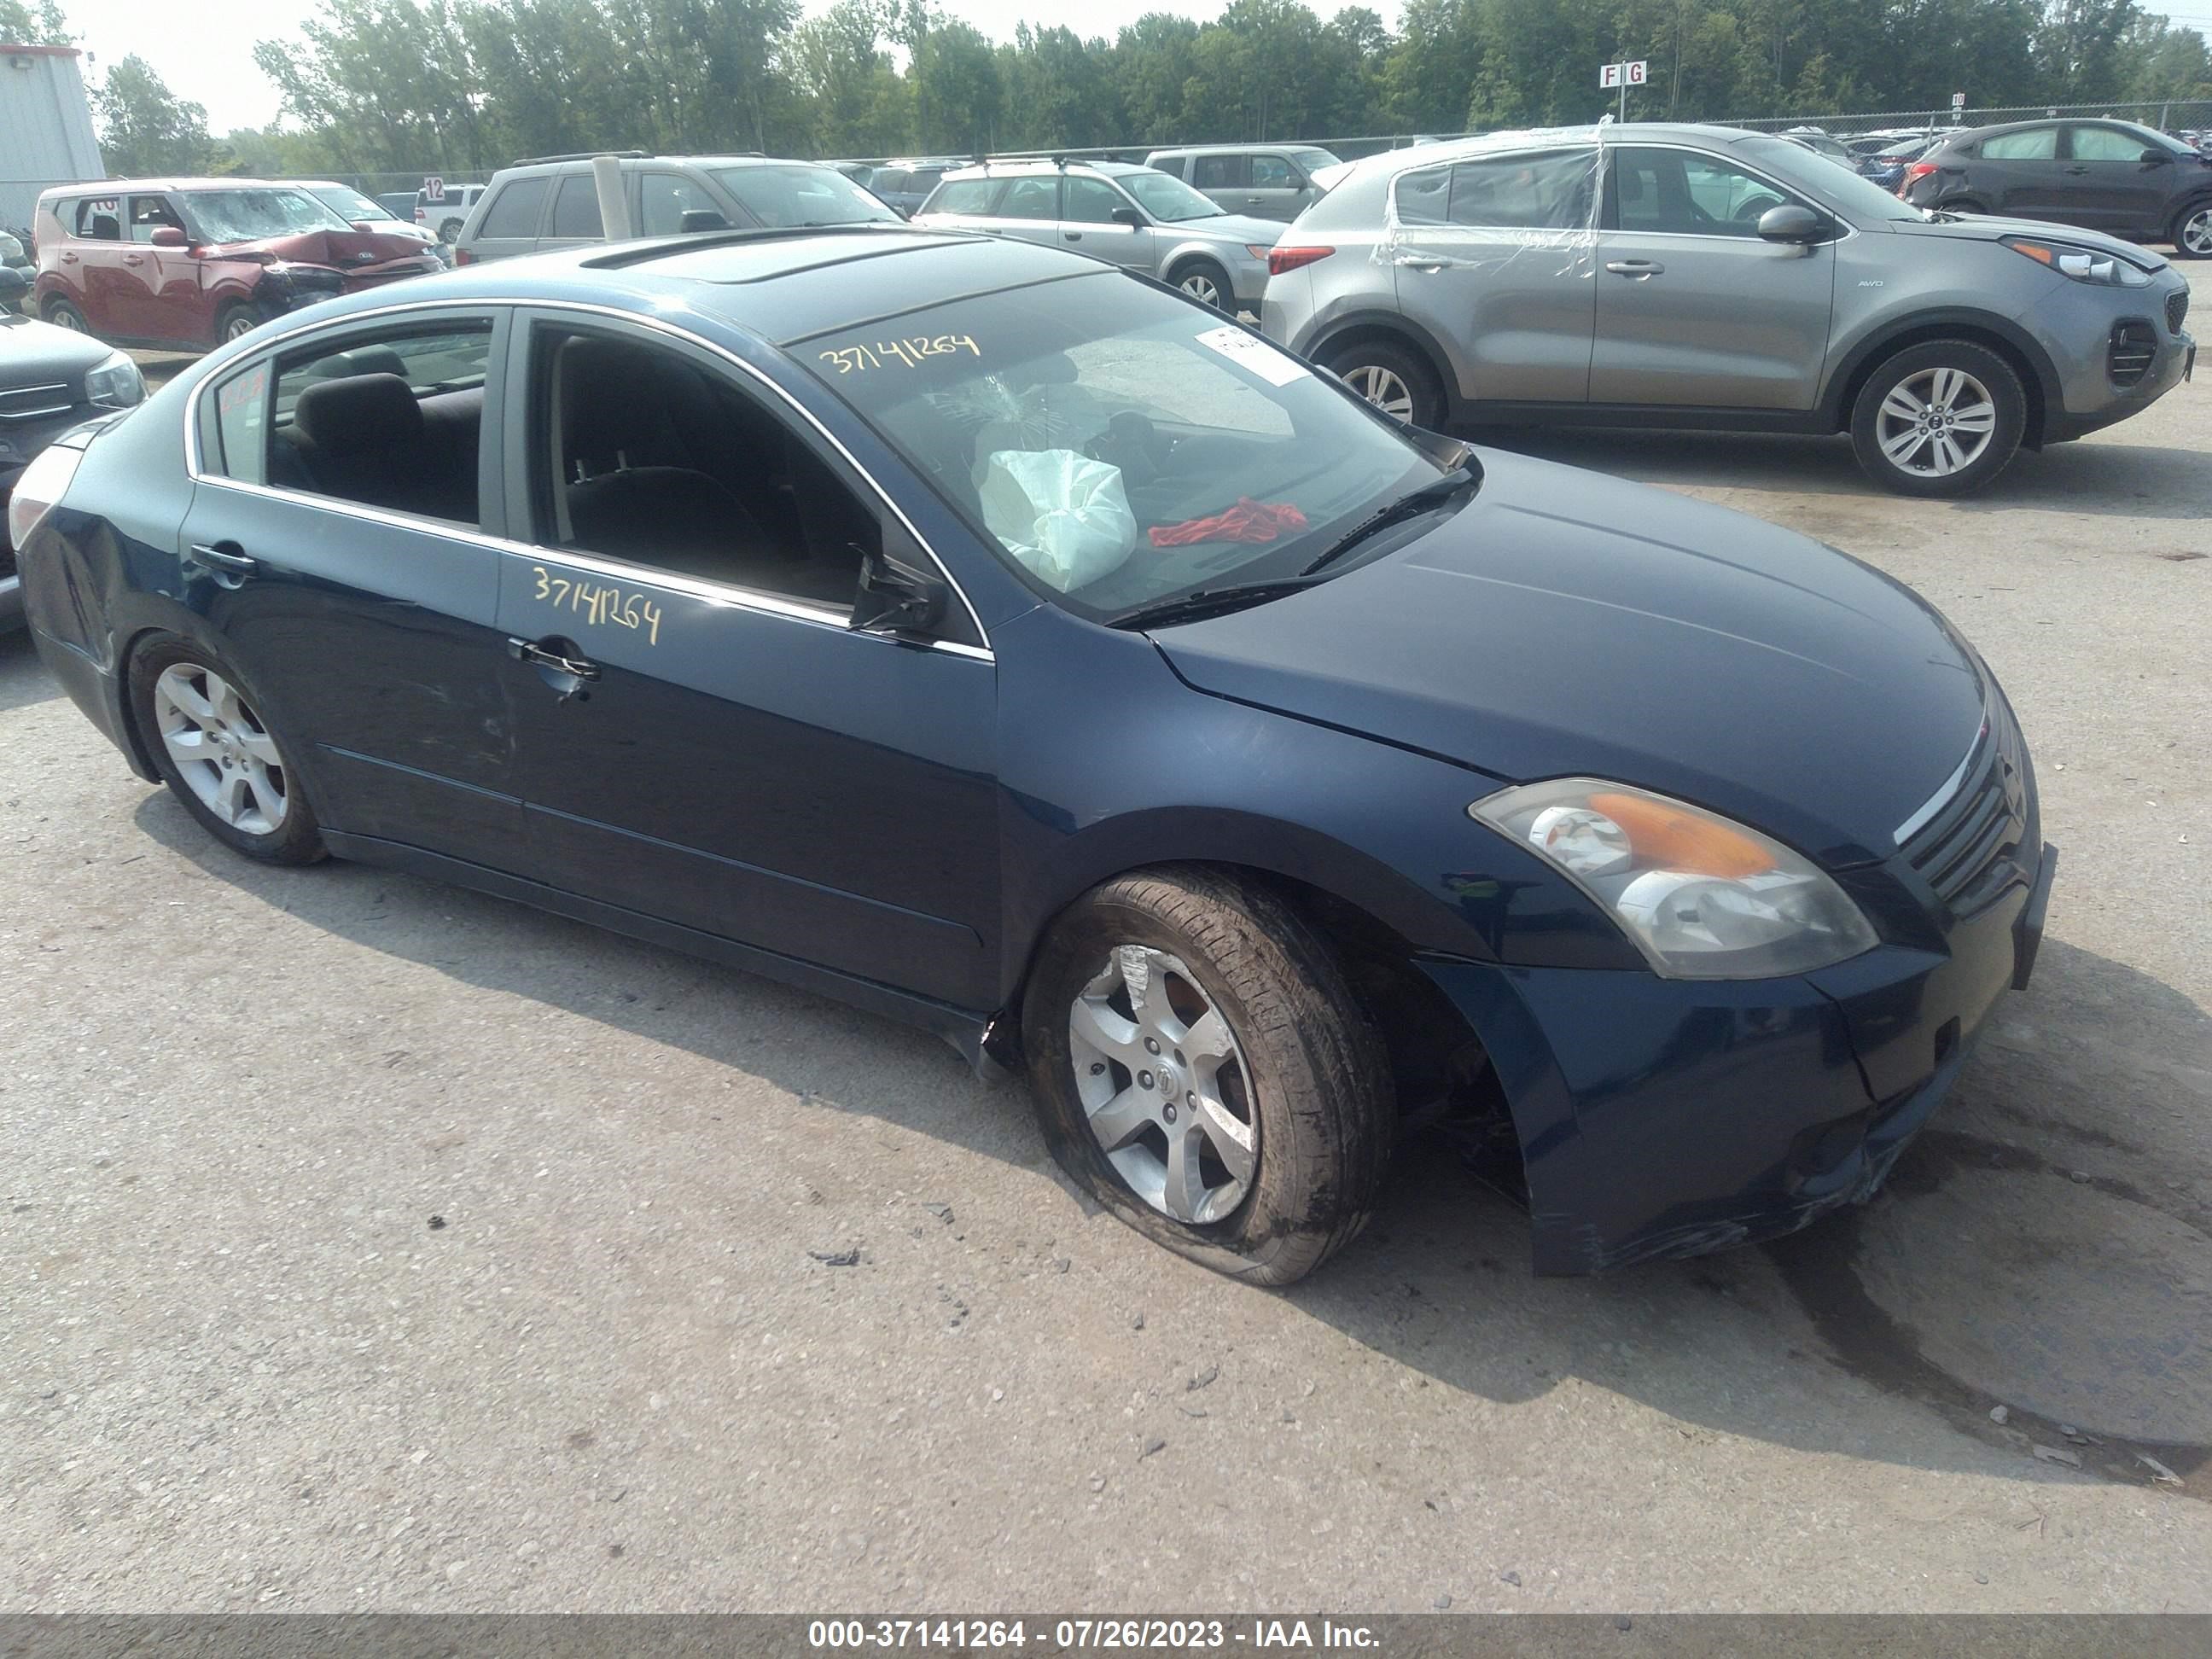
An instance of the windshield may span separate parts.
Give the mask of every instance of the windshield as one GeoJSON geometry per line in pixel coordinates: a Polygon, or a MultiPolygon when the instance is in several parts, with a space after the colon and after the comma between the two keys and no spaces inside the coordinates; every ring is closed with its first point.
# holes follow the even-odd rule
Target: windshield
{"type": "Polygon", "coordinates": [[[787,228],[872,222],[902,222],[895,211],[845,175],[829,167],[804,164],[769,164],[717,169],[713,175],[730,194],[768,227],[787,228]]]}
{"type": "Polygon", "coordinates": [[[261,188],[183,192],[178,198],[198,240],[210,244],[231,243],[328,230],[349,231],[350,224],[336,211],[303,190],[261,188]]]}
{"type": "Polygon", "coordinates": [[[1299,361],[1216,314],[1117,274],[1102,272],[967,299],[817,337],[790,349],[915,466],[1027,582],[1073,612],[1104,623],[1197,590],[1297,577],[1323,550],[1379,507],[1447,474],[1395,427],[1299,361]]]}
{"type": "Polygon", "coordinates": [[[1846,215],[1862,220],[1924,223],[1925,215],[1850,168],[1832,164],[1788,140],[1760,137],[1747,138],[1730,146],[1746,162],[1770,171],[1846,215]]]}
{"type": "Polygon", "coordinates": [[[396,216],[374,199],[351,188],[341,185],[313,187],[310,192],[324,204],[350,222],[393,220],[396,216]]]}
{"type": "Polygon", "coordinates": [[[1224,215],[1220,206],[1179,179],[1153,168],[1114,175],[1113,181],[1129,192],[1152,217],[1164,222],[1176,222],[1224,215]]]}

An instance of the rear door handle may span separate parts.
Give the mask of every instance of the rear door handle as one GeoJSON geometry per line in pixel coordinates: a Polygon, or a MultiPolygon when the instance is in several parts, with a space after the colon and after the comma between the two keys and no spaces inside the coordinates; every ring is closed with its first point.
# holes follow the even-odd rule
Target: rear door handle
{"type": "Polygon", "coordinates": [[[1641,279],[1663,273],[1665,268],[1662,263],[1650,260],[1631,259],[1608,262],[1606,266],[1607,271],[1635,279],[1641,279]]]}
{"type": "Polygon", "coordinates": [[[2067,174],[2075,176],[2086,175],[2089,170],[2084,166],[2068,167],[2064,171],[2067,174]]]}
{"type": "Polygon", "coordinates": [[[246,578],[257,574],[260,568],[258,560],[241,552],[235,543],[191,544],[185,562],[198,567],[214,576],[223,586],[235,587],[246,578]]]}
{"type": "Polygon", "coordinates": [[[1064,239],[1069,241],[1079,241],[1082,238],[1082,233],[1075,231],[1063,231],[1064,239]]]}
{"type": "Polygon", "coordinates": [[[507,641],[509,652],[516,659],[568,674],[579,680],[595,680],[600,678],[601,671],[599,665],[585,659],[570,655],[559,647],[566,645],[566,641],[550,639],[544,641],[534,641],[511,636],[507,641]]]}

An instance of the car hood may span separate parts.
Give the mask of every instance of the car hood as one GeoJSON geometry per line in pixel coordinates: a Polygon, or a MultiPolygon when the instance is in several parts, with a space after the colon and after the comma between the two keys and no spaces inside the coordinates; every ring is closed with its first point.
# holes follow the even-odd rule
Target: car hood
{"type": "Polygon", "coordinates": [[[1890,228],[1907,237],[1992,242],[2008,235],[2059,241],[2112,255],[2140,268],[2154,270],[2166,269],[2167,261],[2148,248],[2095,231],[2045,221],[1971,215],[1953,221],[1921,223],[1897,221],[1890,228]]]}
{"type": "Polygon", "coordinates": [[[1283,222],[1240,215],[1226,214],[1188,221],[1162,223],[1158,229],[1170,236],[1214,240],[1228,244],[1273,246],[1286,228],[1283,222]]]}
{"type": "Polygon", "coordinates": [[[108,357],[114,349],[83,332],[64,329],[26,317],[11,315],[0,319],[0,391],[49,380],[52,376],[81,374],[108,357]]]}
{"type": "Polygon", "coordinates": [[[421,260],[430,257],[428,243],[420,235],[329,230],[210,246],[207,255],[213,258],[265,253],[284,262],[325,265],[343,270],[369,268],[398,260],[421,260]]]}
{"type": "MultiPolygon", "coordinates": [[[[1984,696],[1979,664],[1936,611],[1901,584],[1805,537],[1704,502],[1524,457],[1484,450],[1485,480],[1474,499],[1418,540],[1311,589],[1245,611],[1154,631],[1153,641],[1192,688],[1415,749],[1516,782],[1582,774],[1638,785],[1704,805],[1791,843],[1831,868],[1889,856],[1896,830],[1952,775],[1979,732],[1984,696]]],[[[1470,799],[1495,787],[1471,777],[1470,799]]]]}

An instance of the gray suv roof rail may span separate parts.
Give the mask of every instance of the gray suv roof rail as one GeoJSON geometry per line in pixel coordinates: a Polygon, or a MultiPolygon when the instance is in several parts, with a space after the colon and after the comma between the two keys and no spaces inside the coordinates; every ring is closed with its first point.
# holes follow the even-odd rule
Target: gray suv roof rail
{"type": "MultiPolygon", "coordinates": [[[[906,230],[902,222],[878,221],[841,225],[737,228],[718,232],[678,234],[649,240],[623,243],[609,252],[580,261],[581,269],[616,270],[645,263],[665,255],[765,242],[906,230]]],[[[957,235],[961,233],[939,231],[938,235],[957,235]]]]}
{"type": "Polygon", "coordinates": [[[632,149],[622,150],[598,150],[536,156],[519,159],[508,165],[519,167],[593,160],[602,155],[611,155],[619,159],[647,159],[649,153],[641,149],[632,149]]]}

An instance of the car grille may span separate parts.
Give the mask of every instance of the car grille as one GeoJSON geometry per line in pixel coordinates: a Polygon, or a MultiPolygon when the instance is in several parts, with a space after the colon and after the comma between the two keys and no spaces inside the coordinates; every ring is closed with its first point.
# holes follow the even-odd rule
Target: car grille
{"type": "Polygon", "coordinates": [[[2113,385],[2125,389],[2142,382],[2150,368],[2157,349],[2157,337],[2151,323],[2133,319],[2114,325],[2108,349],[2108,371],[2113,385]]]}
{"type": "Polygon", "coordinates": [[[1996,901],[2017,879],[2025,878],[2020,862],[2024,851],[2032,854],[2035,824],[2028,763],[2022,735],[2000,696],[1990,707],[1987,732],[1970,759],[1967,775],[1955,795],[1904,845],[1905,855],[1939,901],[1955,916],[1971,916],[1996,901]]]}
{"type": "Polygon", "coordinates": [[[21,421],[46,418],[68,412],[75,403],[75,394],[65,382],[9,387],[0,392],[0,420],[21,421]]]}
{"type": "Polygon", "coordinates": [[[2169,332],[2178,336],[2182,332],[2190,306],[2191,293],[2185,289],[2169,294],[2165,302],[2166,319],[2169,332]]]}

